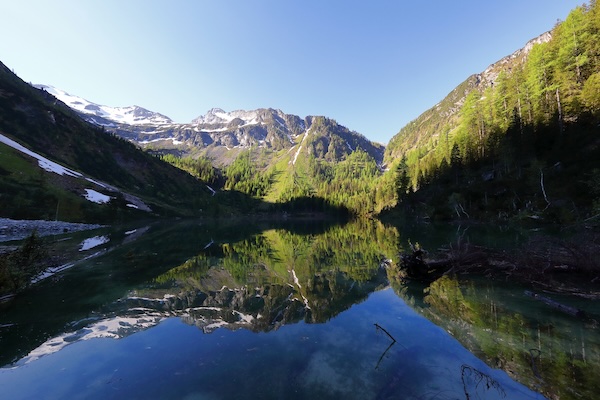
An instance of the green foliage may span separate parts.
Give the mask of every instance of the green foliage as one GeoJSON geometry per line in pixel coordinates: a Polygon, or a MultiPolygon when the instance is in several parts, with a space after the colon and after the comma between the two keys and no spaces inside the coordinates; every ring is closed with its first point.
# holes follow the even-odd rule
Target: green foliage
{"type": "Polygon", "coordinates": [[[600,72],[595,72],[586,80],[583,86],[580,96],[582,104],[593,114],[600,112],[600,72]]]}
{"type": "Polygon", "coordinates": [[[375,213],[395,199],[396,193],[393,185],[386,181],[382,186],[383,174],[380,170],[375,160],[366,152],[359,148],[349,154],[340,162],[329,161],[311,156],[304,162],[296,163],[291,174],[291,179],[276,201],[283,203],[299,198],[310,199],[323,199],[312,203],[316,206],[312,211],[323,211],[323,207],[329,206],[346,208],[356,215],[366,215],[375,213]]]}
{"type": "Polygon", "coordinates": [[[408,168],[406,164],[406,160],[403,158],[400,163],[396,167],[396,180],[395,185],[397,193],[398,199],[400,202],[406,195],[410,189],[410,179],[408,175],[408,168]]]}
{"type": "Polygon", "coordinates": [[[204,254],[194,257],[157,278],[156,282],[162,284],[174,282],[185,289],[207,290],[206,285],[219,288],[223,286],[236,286],[267,287],[269,292],[278,287],[285,287],[291,289],[281,294],[287,298],[292,292],[296,298],[305,299],[311,307],[311,321],[318,322],[324,321],[368,294],[376,286],[384,284],[385,277],[380,268],[380,263],[395,256],[398,250],[399,235],[396,229],[387,227],[375,220],[358,219],[343,226],[335,226],[320,234],[298,234],[282,229],[272,229],[240,241],[211,246],[204,254]]]}
{"type": "Polygon", "coordinates": [[[252,159],[252,150],[241,152],[233,163],[228,166],[225,171],[225,189],[232,190],[236,190],[249,195],[254,196],[261,197],[266,195],[271,185],[272,174],[261,170],[257,167],[252,159]]]}
{"type": "Polygon", "coordinates": [[[160,156],[162,160],[179,168],[191,174],[191,175],[208,184],[213,185],[217,184],[220,180],[220,173],[213,165],[210,159],[203,157],[191,158],[193,157],[180,157],[170,154],[160,156]]]}
{"type": "MultiPolygon", "coordinates": [[[[588,343],[592,342],[588,328],[583,328],[575,333],[569,327],[562,330],[557,329],[561,316],[552,315],[545,304],[532,299],[523,298],[517,301],[507,295],[508,286],[487,285],[481,281],[470,282],[465,280],[444,276],[431,284],[425,291],[424,302],[426,306],[421,306],[412,301],[417,310],[455,336],[472,352],[479,355],[490,364],[519,376],[520,382],[549,398],[594,398],[598,392],[597,367],[600,358],[587,355],[588,343]],[[581,343],[579,347],[573,343],[581,343]],[[543,320],[538,317],[544,315],[543,320]]],[[[402,292],[401,286],[396,292],[402,292]]]]}
{"type": "MultiPolygon", "coordinates": [[[[388,162],[393,157],[404,160],[411,185],[420,190],[429,187],[413,202],[427,202],[428,211],[444,217],[489,214],[504,215],[543,212],[552,220],[566,222],[583,209],[588,211],[592,200],[582,192],[581,179],[576,177],[590,167],[597,167],[598,152],[594,143],[593,128],[600,120],[600,39],[599,6],[594,2],[589,6],[576,7],[565,21],[554,28],[550,41],[533,45],[526,56],[515,58],[499,65],[494,82],[481,83],[478,77],[469,78],[443,101],[406,126],[389,144],[386,154],[388,162]],[[568,210],[550,210],[561,205],[574,205],[568,210]],[[452,193],[462,195],[458,202],[452,193]],[[579,156],[583,150],[585,158],[579,156]]],[[[403,184],[397,181],[395,187],[404,189],[403,184]]]]}
{"type": "MultiPolygon", "coordinates": [[[[197,215],[200,209],[206,210],[215,206],[210,193],[191,176],[149,154],[142,151],[129,141],[121,139],[85,122],[70,109],[45,91],[36,89],[21,80],[0,62],[0,131],[25,147],[53,161],[131,194],[142,198],[158,215],[197,215]]],[[[10,193],[21,188],[23,193],[12,196],[1,196],[2,207],[0,211],[5,217],[55,218],[58,202],[65,216],[71,220],[96,222],[96,211],[105,222],[104,205],[79,203],[73,199],[90,183],[82,179],[77,183],[77,178],[60,176],[31,167],[37,162],[28,157],[17,156],[27,160],[29,165],[21,176],[14,175],[15,168],[1,168],[8,173],[0,174],[0,185],[10,193]],[[72,211],[62,206],[72,199],[75,206],[72,211]],[[23,207],[23,199],[33,202],[33,207],[23,207]]],[[[136,217],[149,214],[125,209],[120,213],[136,217]]],[[[5,146],[0,146],[4,158],[5,146]]]]}

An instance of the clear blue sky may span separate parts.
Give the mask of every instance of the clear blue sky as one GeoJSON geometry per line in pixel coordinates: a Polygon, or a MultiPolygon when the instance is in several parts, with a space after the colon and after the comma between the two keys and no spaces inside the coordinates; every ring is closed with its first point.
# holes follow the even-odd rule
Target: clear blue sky
{"type": "Polygon", "coordinates": [[[4,2],[0,7],[0,60],[27,82],[48,84],[97,103],[114,106],[138,105],[164,114],[179,122],[187,122],[216,106],[227,111],[270,107],[301,116],[325,115],[373,140],[385,143],[406,124],[434,105],[471,74],[483,71],[488,65],[520,48],[530,39],[550,29],[584,0],[384,0],[378,1],[328,0],[101,0],[21,0],[4,2]]]}

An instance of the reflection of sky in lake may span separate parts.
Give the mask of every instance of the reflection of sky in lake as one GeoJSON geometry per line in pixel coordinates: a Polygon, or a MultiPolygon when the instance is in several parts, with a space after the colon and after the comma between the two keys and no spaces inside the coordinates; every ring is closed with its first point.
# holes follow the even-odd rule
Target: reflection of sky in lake
{"type": "Polygon", "coordinates": [[[0,385],[3,397],[12,399],[51,398],[105,398],[264,399],[275,398],[296,399],[307,398],[386,399],[390,398],[419,399],[464,399],[466,390],[472,398],[499,399],[544,398],[508,378],[504,372],[491,369],[465,349],[447,333],[416,313],[389,289],[374,293],[365,301],[354,306],[323,324],[298,323],[284,326],[268,333],[253,333],[245,329],[233,331],[223,328],[208,334],[175,318],[168,319],[156,326],[118,340],[98,339],[76,342],[60,351],[16,368],[0,370],[0,385]],[[375,322],[385,328],[398,341],[381,357],[392,341],[384,333],[375,329],[375,322]],[[493,380],[483,380],[472,371],[484,373],[493,380]],[[468,365],[470,373],[461,375],[462,365],[468,365]],[[490,382],[499,384],[499,388],[486,386],[490,382]]]}

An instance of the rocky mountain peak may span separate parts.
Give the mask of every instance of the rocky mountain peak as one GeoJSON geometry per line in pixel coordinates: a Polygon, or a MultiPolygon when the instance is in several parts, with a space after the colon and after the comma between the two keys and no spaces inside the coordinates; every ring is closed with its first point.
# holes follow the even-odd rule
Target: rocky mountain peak
{"type": "Polygon", "coordinates": [[[294,147],[297,140],[302,140],[304,151],[314,148],[313,155],[317,157],[324,157],[328,154],[335,159],[341,159],[348,153],[360,148],[368,152],[379,162],[382,156],[382,147],[372,143],[362,136],[325,117],[317,117],[309,116],[305,118],[285,113],[278,109],[264,108],[253,110],[242,110],[226,111],[221,108],[212,108],[205,113],[186,124],[177,124],[167,117],[138,106],[122,107],[112,107],[100,105],[72,95],[48,85],[35,85],[54,96],[79,113],[81,117],[93,124],[102,126],[112,133],[138,144],[142,147],[152,147],[153,151],[173,153],[178,155],[201,154],[213,159],[218,164],[228,164],[233,158],[230,154],[237,154],[240,150],[254,146],[277,151],[294,147]],[[312,129],[315,121],[321,121],[317,129],[312,129]]]}
{"type": "Polygon", "coordinates": [[[487,85],[492,84],[496,81],[501,71],[506,68],[519,62],[523,62],[535,44],[545,43],[550,41],[552,37],[552,33],[548,31],[529,41],[524,46],[513,53],[488,66],[482,73],[478,74],[478,77],[480,81],[487,85]]]}
{"type": "Polygon", "coordinates": [[[49,85],[35,84],[34,87],[48,92],[71,108],[78,112],[84,119],[97,125],[110,126],[114,124],[143,125],[154,124],[152,125],[172,124],[173,122],[170,118],[160,113],[154,112],[139,106],[114,107],[97,104],[80,97],[73,95],[49,85]]]}
{"type": "Polygon", "coordinates": [[[227,124],[236,119],[242,120],[246,124],[255,124],[259,122],[258,117],[261,110],[246,111],[244,110],[238,110],[227,112],[220,108],[211,108],[206,114],[193,119],[191,123],[194,125],[204,125],[227,124]]]}

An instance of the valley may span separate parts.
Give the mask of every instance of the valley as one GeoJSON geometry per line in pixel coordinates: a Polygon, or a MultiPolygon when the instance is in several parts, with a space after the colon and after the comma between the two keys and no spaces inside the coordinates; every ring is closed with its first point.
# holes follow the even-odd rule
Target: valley
{"type": "MultiPolygon", "coordinates": [[[[503,223],[525,219],[533,219],[551,224],[575,223],[595,216],[598,147],[591,132],[598,119],[593,85],[597,60],[593,48],[598,35],[593,21],[596,5],[574,10],[565,22],[529,41],[523,47],[463,81],[440,102],[404,127],[385,145],[377,143],[325,116],[297,116],[272,108],[230,111],[214,108],[186,123],[175,122],[166,115],[137,106],[117,107],[98,104],[48,85],[35,85],[45,96],[52,95],[92,125],[186,171],[202,182],[207,194],[231,198],[226,213],[252,213],[272,211],[319,212],[335,209],[351,215],[399,218],[406,215],[426,220],[486,220],[493,218],[503,223]],[[250,196],[252,206],[240,205],[239,196],[250,196]],[[585,35],[578,45],[571,38],[585,35]],[[563,52],[562,48],[572,48],[572,53],[563,52]]],[[[208,198],[202,208],[203,215],[219,213],[208,198]]]]}
{"type": "MultiPolygon", "coordinates": [[[[344,59],[342,48],[305,48],[302,40],[282,46],[272,29],[259,41],[237,39],[225,47],[227,33],[244,24],[232,13],[216,31],[208,31],[212,16],[197,8],[193,23],[162,32],[168,18],[151,28],[165,37],[179,29],[188,33],[175,44],[160,40],[127,43],[127,57],[110,54],[122,41],[96,43],[94,63],[102,66],[92,78],[67,64],[62,68],[102,86],[101,77],[128,77],[143,103],[164,90],[157,81],[127,71],[128,57],[133,54],[138,68],[157,69],[169,83],[179,80],[160,69],[172,61],[174,74],[194,68],[186,83],[167,98],[179,107],[197,105],[189,96],[222,98],[219,91],[199,91],[196,81],[242,96],[255,95],[250,109],[211,108],[188,121],[176,121],[161,110],[98,103],[47,82],[28,83],[0,61],[0,382],[3,396],[14,398],[291,398],[577,399],[598,397],[600,266],[600,5],[594,1],[573,9],[568,17],[506,56],[464,79],[437,103],[397,131],[384,145],[324,114],[295,115],[264,102],[271,80],[285,89],[286,96],[308,96],[309,103],[356,93],[357,115],[377,126],[371,103],[422,96],[428,82],[407,94],[391,84],[359,91],[354,82],[416,63],[417,53],[400,51],[402,40],[418,43],[412,34],[401,37],[383,52],[403,54],[395,63],[382,63],[376,42],[344,59]],[[287,62],[303,65],[301,72],[317,71],[332,80],[292,90],[300,77],[287,62]],[[195,63],[174,55],[188,43],[207,36],[214,40],[185,54],[202,54],[195,63]],[[272,74],[260,86],[250,72],[256,65],[272,74]],[[247,76],[243,83],[223,79],[217,68],[247,76]],[[223,49],[219,57],[208,57],[213,46],[223,49]],[[368,58],[359,71],[351,68],[368,58]],[[234,53],[235,63],[223,61],[234,53]]],[[[130,39],[147,29],[136,13],[111,13],[111,29],[120,30],[118,20],[125,15],[130,39]]],[[[329,18],[327,35],[346,37],[363,27],[363,17],[346,30],[329,18]]],[[[435,74],[450,76],[452,61],[469,62],[466,53],[455,53],[446,63],[435,63],[435,74]]],[[[54,54],[39,57],[41,67],[50,69],[54,54]]],[[[69,52],[87,50],[69,36],[69,52]]],[[[485,6],[463,7],[455,19],[485,6]]],[[[304,14],[302,35],[313,34],[304,14]]],[[[257,19],[247,34],[264,28],[257,19]]],[[[397,72],[397,79],[412,80],[411,74],[397,72]]],[[[272,18],[265,26],[271,29],[280,22],[272,18]]],[[[319,19],[312,3],[310,20],[319,19]]],[[[372,30],[386,33],[392,25],[372,30]]],[[[64,28],[56,23],[47,33],[64,28]]],[[[76,19],[92,23],[91,15],[76,19]]]]}

